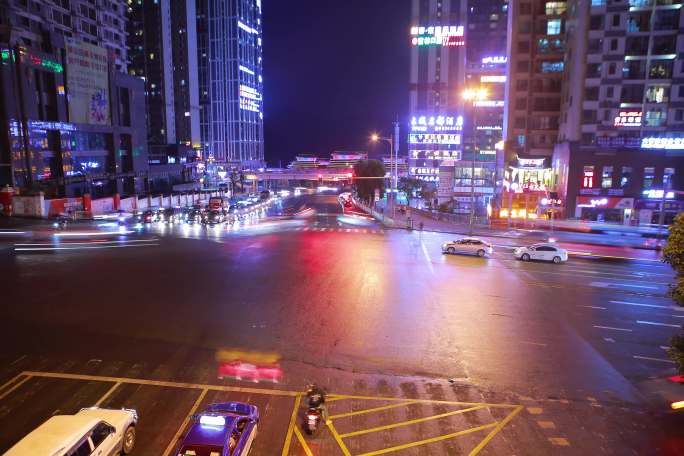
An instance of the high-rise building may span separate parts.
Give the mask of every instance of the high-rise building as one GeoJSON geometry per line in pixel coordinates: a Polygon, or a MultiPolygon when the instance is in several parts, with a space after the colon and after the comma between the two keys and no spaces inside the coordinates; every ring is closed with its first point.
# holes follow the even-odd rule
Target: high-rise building
{"type": "Polygon", "coordinates": [[[504,135],[507,164],[519,157],[531,156],[538,157],[550,157],[557,139],[560,111],[561,89],[564,67],[565,18],[567,6],[565,1],[525,0],[511,0],[508,10],[508,62],[504,127],[504,135]]]}
{"type": "Polygon", "coordinates": [[[670,222],[676,213],[684,211],[684,203],[675,191],[684,189],[684,34],[681,25],[683,20],[681,2],[646,0],[573,0],[568,2],[567,44],[559,139],[554,155],[554,167],[558,175],[557,189],[567,217],[624,223],[651,223],[670,222]]]}
{"type": "Polygon", "coordinates": [[[115,194],[131,194],[142,190],[147,169],[147,152],[141,105],[144,99],[140,82],[125,74],[127,57],[125,35],[127,2],[123,0],[94,2],[89,0],[55,1],[0,1],[0,148],[0,184],[8,183],[21,188],[41,189],[48,196],[77,196],[88,193],[95,197],[115,194]]]}
{"type": "MultiPolygon", "coordinates": [[[[469,0],[467,19],[466,66],[466,87],[472,91],[484,90],[486,99],[468,103],[465,107],[466,127],[464,131],[464,144],[466,157],[473,152],[477,162],[476,171],[479,186],[477,190],[480,197],[480,208],[489,203],[495,196],[504,165],[503,146],[503,125],[507,56],[506,57],[508,0],[469,0]]],[[[470,190],[462,187],[461,192],[467,195],[456,195],[457,199],[468,201],[470,190]]]]}
{"type": "MultiPolygon", "coordinates": [[[[461,93],[464,89],[465,75],[466,18],[467,0],[445,0],[439,1],[413,0],[410,35],[406,37],[411,51],[408,154],[409,175],[438,185],[440,178],[440,166],[453,167],[462,160],[463,103],[461,93]]],[[[438,202],[451,204],[453,200],[453,181],[439,185],[438,202]]]]}
{"type": "Polygon", "coordinates": [[[263,94],[261,0],[197,0],[197,31],[200,102],[200,120],[202,135],[202,149],[206,159],[219,165],[256,166],[264,161],[263,132],[263,94]]]}

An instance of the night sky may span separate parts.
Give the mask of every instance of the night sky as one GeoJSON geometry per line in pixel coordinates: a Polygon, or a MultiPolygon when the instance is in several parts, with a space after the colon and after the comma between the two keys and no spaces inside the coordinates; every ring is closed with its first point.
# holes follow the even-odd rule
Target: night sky
{"type": "Polygon", "coordinates": [[[389,147],[386,143],[376,146],[367,144],[369,132],[377,130],[386,135],[391,135],[392,122],[397,115],[404,125],[408,108],[410,0],[263,0],[264,96],[265,157],[270,166],[286,165],[298,154],[310,154],[326,157],[334,150],[368,150],[372,155],[388,153],[389,147]]]}

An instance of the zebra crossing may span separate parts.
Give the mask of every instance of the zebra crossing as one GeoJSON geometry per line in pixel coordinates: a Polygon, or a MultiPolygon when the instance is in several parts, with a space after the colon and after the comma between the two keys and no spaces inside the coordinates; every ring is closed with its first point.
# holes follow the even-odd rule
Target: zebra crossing
{"type": "Polygon", "coordinates": [[[361,234],[371,234],[380,235],[385,234],[386,231],[382,229],[360,228],[329,227],[310,227],[299,227],[293,228],[289,231],[310,232],[317,232],[338,233],[361,234]]]}

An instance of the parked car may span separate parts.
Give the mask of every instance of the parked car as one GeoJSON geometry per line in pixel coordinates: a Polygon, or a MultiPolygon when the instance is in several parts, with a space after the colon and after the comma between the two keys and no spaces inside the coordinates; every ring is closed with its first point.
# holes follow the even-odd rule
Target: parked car
{"type": "Polygon", "coordinates": [[[524,261],[536,260],[547,261],[551,261],[556,264],[559,264],[568,260],[568,251],[553,244],[534,244],[526,247],[520,247],[514,250],[514,254],[515,258],[524,261]]]}
{"type": "Polygon", "coordinates": [[[448,242],[442,245],[442,253],[454,254],[458,253],[463,254],[471,254],[483,257],[486,255],[491,255],[493,252],[493,247],[486,242],[477,238],[468,237],[448,242]]]}
{"type": "Polygon", "coordinates": [[[247,456],[257,433],[257,427],[259,420],[259,415],[257,407],[249,404],[238,402],[225,402],[211,405],[201,413],[193,416],[193,422],[187,433],[182,439],[174,455],[183,456],[247,456]]]}
{"type": "Polygon", "coordinates": [[[109,409],[94,407],[82,409],[74,415],[54,415],[26,436],[6,452],[4,456],[35,456],[42,455],[67,456],[128,454],[132,452],[136,439],[136,427],[138,420],[137,411],[130,409],[109,409]]]}

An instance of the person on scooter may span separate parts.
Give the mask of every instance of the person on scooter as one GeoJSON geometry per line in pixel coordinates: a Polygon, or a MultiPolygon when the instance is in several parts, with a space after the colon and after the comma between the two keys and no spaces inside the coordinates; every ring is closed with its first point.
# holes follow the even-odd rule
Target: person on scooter
{"type": "Polygon", "coordinates": [[[326,394],[324,390],[316,384],[310,384],[307,390],[308,407],[319,410],[321,414],[324,423],[328,423],[328,415],[327,408],[325,404],[326,394]]]}

